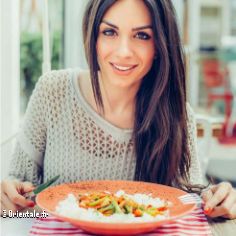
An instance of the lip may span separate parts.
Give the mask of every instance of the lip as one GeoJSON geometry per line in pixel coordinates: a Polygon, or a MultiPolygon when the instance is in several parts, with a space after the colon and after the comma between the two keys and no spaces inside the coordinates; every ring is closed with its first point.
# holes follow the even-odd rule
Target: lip
{"type": "Polygon", "coordinates": [[[110,62],[110,64],[113,70],[113,72],[119,75],[128,75],[132,73],[134,69],[138,66],[137,64],[135,65],[127,64],[115,63],[110,62]],[[119,70],[113,65],[116,65],[122,67],[130,67],[130,69],[122,71],[123,70],[119,70]]]}
{"type": "Polygon", "coordinates": [[[110,64],[119,66],[124,67],[133,67],[138,65],[136,64],[124,64],[120,63],[110,62],[110,64]]]}

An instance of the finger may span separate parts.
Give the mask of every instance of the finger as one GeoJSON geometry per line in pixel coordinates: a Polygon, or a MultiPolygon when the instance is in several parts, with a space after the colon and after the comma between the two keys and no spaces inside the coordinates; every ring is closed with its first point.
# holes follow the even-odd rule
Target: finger
{"type": "Polygon", "coordinates": [[[209,189],[203,192],[202,193],[201,195],[203,202],[204,213],[207,215],[211,212],[211,209],[207,208],[205,205],[205,203],[211,199],[213,195],[213,193],[211,189],[209,189]]]}
{"type": "Polygon", "coordinates": [[[214,185],[213,184],[210,188],[214,194],[219,188],[224,188],[233,189],[232,185],[230,184],[232,183],[226,182],[221,182],[221,183],[214,185]]]}
{"type": "Polygon", "coordinates": [[[222,216],[225,215],[230,214],[231,211],[234,206],[235,206],[236,202],[236,195],[234,190],[232,190],[228,196],[226,198],[220,205],[215,207],[211,213],[210,212],[209,216],[214,217],[222,216]]]}
{"type": "Polygon", "coordinates": [[[18,191],[19,193],[24,194],[28,192],[30,192],[34,190],[35,189],[34,185],[30,182],[23,182],[19,184],[18,187],[19,188],[18,191]]]}
{"type": "Polygon", "coordinates": [[[8,212],[10,210],[14,211],[12,212],[17,212],[15,211],[20,210],[20,207],[15,204],[12,202],[10,200],[7,196],[8,195],[4,194],[1,196],[2,202],[2,206],[3,204],[1,211],[4,210],[6,210],[8,212]]]}
{"type": "Polygon", "coordinates": [[[2,202],[1,205],[1,216],[6,216],[7,214],[6,208],[4,204],[2,202]]]}
{"type": "Polygon", "coordinates": [[[202,192],[201,196],[203,201],[206,202],[212,198],[213,194],[212,190],[210,189],[207,190],[202,192]]]}
{"type": "Polygon", "coordinates": [[[6,209],[6,208],[3,201],[2,200],[2,196],[4,195],[1,195],[1,200],[0,205],[1,203],[0,208],[2,214],[2,211],[6,209]]]}
{"type": "Polygon", "coordinates": [[[13,186],[12,184],[8,186],[8,192],[7,190],[6,194],[12,203],[16,204],[22,207],[31,207],[35,205],[33,201],[28,200],[24,197],[18,193],[17,189],[14,184],[13,186]]]}
{"type": "Polygon", "coordinates": [[[227,196],[231,190],[232,188],[233,187],[229,184],[223,183],[225,184],[220,184],[211,188],[212,192],[213,192],[213,196],[205,203],[205,208],[203,209],[212,209],[214,208],[224,200],[227,196]]]}

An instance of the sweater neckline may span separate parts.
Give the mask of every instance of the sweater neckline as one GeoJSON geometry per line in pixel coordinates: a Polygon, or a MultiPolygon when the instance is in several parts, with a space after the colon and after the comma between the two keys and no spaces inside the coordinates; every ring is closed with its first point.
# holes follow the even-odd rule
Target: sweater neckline
{"type": "Polygon", "coordinates": [[[72,85],[76,93],[78,99],[83,107],[88,113],[95,122],[95,123],[99,123],[99,125],[109,133],[111,133],[113,137],[115,132],[119,137],[121,136],[124,137],[124,135],[128,138],[130,138],[132,133],[133,129],[123,129],[118,127],[106,120],[96,112],[93,108],[86,100],[82,94],[82,92],[79,83],[80,76],[82,69],[78,68],[74,70],[71,77],[72,83],[72,85]]]}

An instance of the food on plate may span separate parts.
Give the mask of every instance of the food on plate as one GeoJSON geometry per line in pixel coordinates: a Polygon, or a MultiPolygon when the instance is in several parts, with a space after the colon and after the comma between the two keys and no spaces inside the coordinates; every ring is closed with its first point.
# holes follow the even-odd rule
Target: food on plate
{"type": "Polygon", "coordinates": [[[56,209],[57,213],[63,216],[70,217],[78,219],[95,221],[108,222],[120,222],[124,223],[137,222],[143,222],[167,219],[169,216],[169,210],[171,203],[167,201],[158,198],[154,198],[149,194],[143,194],[137,193],[132,195],[120,190],[114,194],[107,192],[95,192],[83,194],[76,196],[70,193],[65,200],[60,201],[56,209]]]}

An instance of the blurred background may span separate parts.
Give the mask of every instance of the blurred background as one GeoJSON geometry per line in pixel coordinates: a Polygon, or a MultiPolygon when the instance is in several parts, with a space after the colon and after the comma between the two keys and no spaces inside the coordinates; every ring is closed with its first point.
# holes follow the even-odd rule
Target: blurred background
{"type": "MultiPolygon", "coordinates": [[[[236,186],[236,0],[172,0],[176,9],[179,27],[186,56],[188,101],[196,112],[198,135],[198,152],[206,182],[210,179],[216,181],[227,180],[236,186]]],[[[36,82],[42,73],[43,53],[43,47],[42,38],[45,3],[47,3],[49,19],[49,40],[52,69],[58,69],[76,67],[87,68],[82,43],[82,16],[87,0],[82,1],[74,0],[4,0],[0,2],[1,16],[1,34],[0,41],[1,47],[0,60],[1,82],[1,179],[6,177],[14,145],[15,138],[24,114],[29,99],[36,82]]]]}

